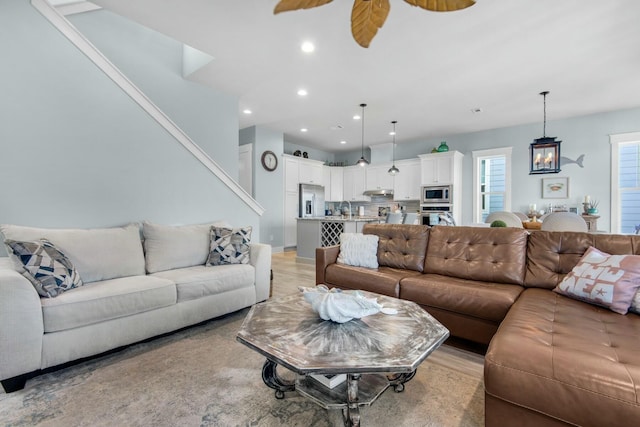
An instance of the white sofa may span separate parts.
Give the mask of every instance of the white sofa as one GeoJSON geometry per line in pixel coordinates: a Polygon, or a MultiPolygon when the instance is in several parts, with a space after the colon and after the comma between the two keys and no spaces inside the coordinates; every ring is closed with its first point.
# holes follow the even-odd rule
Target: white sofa
{"type": "Polygon", "coordinates": [[[72,261],[84,283],[53,298],[41,298],[31,282],[22,275],[9,257],[0,257],[0,381],[7,392],[22,389],[27,380],[45,369],[98,354],[235,311],[267,299],[269,295],[271,260],[271,246],[263,244],[250,243],[250,260],[248,264],[205,266],[209,252],[210,228],[217,223],[182,226],[165,226],[145,222],[142,227],[138,224],[106,229],[43,229],[10,225],[0,226],[5,239],[30,241],[47,238],[72,261]]]}

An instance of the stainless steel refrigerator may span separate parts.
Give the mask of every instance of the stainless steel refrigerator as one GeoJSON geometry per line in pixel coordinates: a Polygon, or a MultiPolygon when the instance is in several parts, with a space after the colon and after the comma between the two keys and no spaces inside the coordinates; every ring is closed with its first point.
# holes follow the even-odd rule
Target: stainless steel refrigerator
{"type": "Polygon", "coordinates": [[[325,212],[324,201],[324,187],[320,185],[303,184],[299,184],[299,217],[324,217],[325,212]]]}

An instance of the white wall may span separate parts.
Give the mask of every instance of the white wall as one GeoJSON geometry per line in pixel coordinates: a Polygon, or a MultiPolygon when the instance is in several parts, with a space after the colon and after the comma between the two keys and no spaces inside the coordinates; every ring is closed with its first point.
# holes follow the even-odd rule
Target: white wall
{"type": "Polygon", "coordinates": [[[178,41],[128,20],[107,10],[98,10],[93,12],[71,15],[67,18],[113,63],[202,148],[234,179],[238,179],[238,131],[239,123],[237,98],[190,81],[182,77],[183,45],[178,41]]]}
{"type": "Polygon", "coordinates": [[[253,143],[253,182],[254,198],[266,209],[261,218],[261,240],[272,245],[275,252],[284,247],[284,164],[282,157],[283,149],[283,133],[264,126],[254,126],[240,130],[240,144],[253,143]],[[278,157],[278,165],[275,171],[266,171],[261,165],[261,156],[265,150],[273,151],[278,157]]]}
{"type": "MultiPolygon", "coordinates": [[[[0,100],[0,182],[0,222],[49,227],[96,227],[117,225],[146,219],[167,224],[194,223],[226,218],[234,225],[254,225],[256,239],[260,234],[259,217],[165,131],[24,0],[0,2],[0,29],[12,37],[0,37],[0,51],[3,55],[0,80],[3,84],[0,100]]],[[[222,153],[227,145],[233,154],[225,154],[237,165],[237,125],[232,123],[222,133],[235,135],[215,148],[222,153]]],[[[237,108],[237,102],[224,97],[220,102],[230,109],[237,108]]],[[[134,62],[146,52],[130,52],[128,60],[134,62]]],[[[149,83],[155,81],[155,75],[148,75],[149,83]]],[[[218,161],[217,151],[212,157],[218,161]]],[[[164,39],[155,39],[161,45],[164,39]]]]}

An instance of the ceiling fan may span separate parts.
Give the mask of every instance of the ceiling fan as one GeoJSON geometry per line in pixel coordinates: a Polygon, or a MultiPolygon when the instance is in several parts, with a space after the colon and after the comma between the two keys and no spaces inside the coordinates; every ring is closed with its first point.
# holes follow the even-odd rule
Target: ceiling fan
{"type": "MultiPolygon", "coordinates": [[[[351,24],[352,34],[356,42],[361,46],[367,48],[379,29],[382,27],[390,11],[390,4],[389,0],[354,0],[351,17],[351,24]]],[[[462,10],[475,4],[475,0],[403,0],[408,4],[422,8],[427,10],[440,12],[462,10]]],[[[324,5],[331,2],[333,0],[280,0],[274,10],[274,14],[289,11],[312,8],[324,5]]]]}

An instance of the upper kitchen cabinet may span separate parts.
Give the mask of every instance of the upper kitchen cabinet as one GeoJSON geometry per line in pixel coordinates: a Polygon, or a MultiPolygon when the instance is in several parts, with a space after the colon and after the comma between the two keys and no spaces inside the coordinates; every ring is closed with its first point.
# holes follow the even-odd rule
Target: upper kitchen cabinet
{"type": "Polygon", "coordinates": [[[335,167],[323,166],[324,183],[325,193],[325,201],[329,201],[336,202],[344,200],[344,178],[343,167],[335,167]]]}
{"type": "Polygon", "coordinates": [[[303,183],[308,184],[323,185],[323,162],[321,161],[302,158],[284,154],[285,175],[285,191],[298,191],[298,184],[303,183]]]}
{"type": "Polygon", "coordinates": [[[371,191],[384,190],[392,190],[394,185],[394,177],[387,172],[392,165],[390,164],[382,164],[380,165],[370,165],[364,168],[366,181],[365,182],[365,190],[371,191]]]}
{"type": "Polygon", "coordinates": [[[461,175],[463,154],[456,151],[451,151],[447,152],[443,152],[419,155],[421,163],[421,185],[448,185],[457,183],[458,179],[458,175],[461,175]]]}
{"type": "Polygon", "coordinates": [[[370,197],[362,195],[366,189],[366,167],[356,166],[343,167],[343,174],[344,184],[343,186],[344,192],[343,196],[345,201],[370,201],[370,197]]]}
{"type": "Polygon", "coordinates": [[[410,160],[395,161],[396,165],[400,171],[394,178],[394,195],[393,197],[395,201],[420,200],[421,174],[421,159],[412,159],[410,160]]]}
{"type": "Polygon", "coordinates": [[[299,158],[299,182],[306,184],[323,185],[323,162],[309,159],[299,158]]]}

